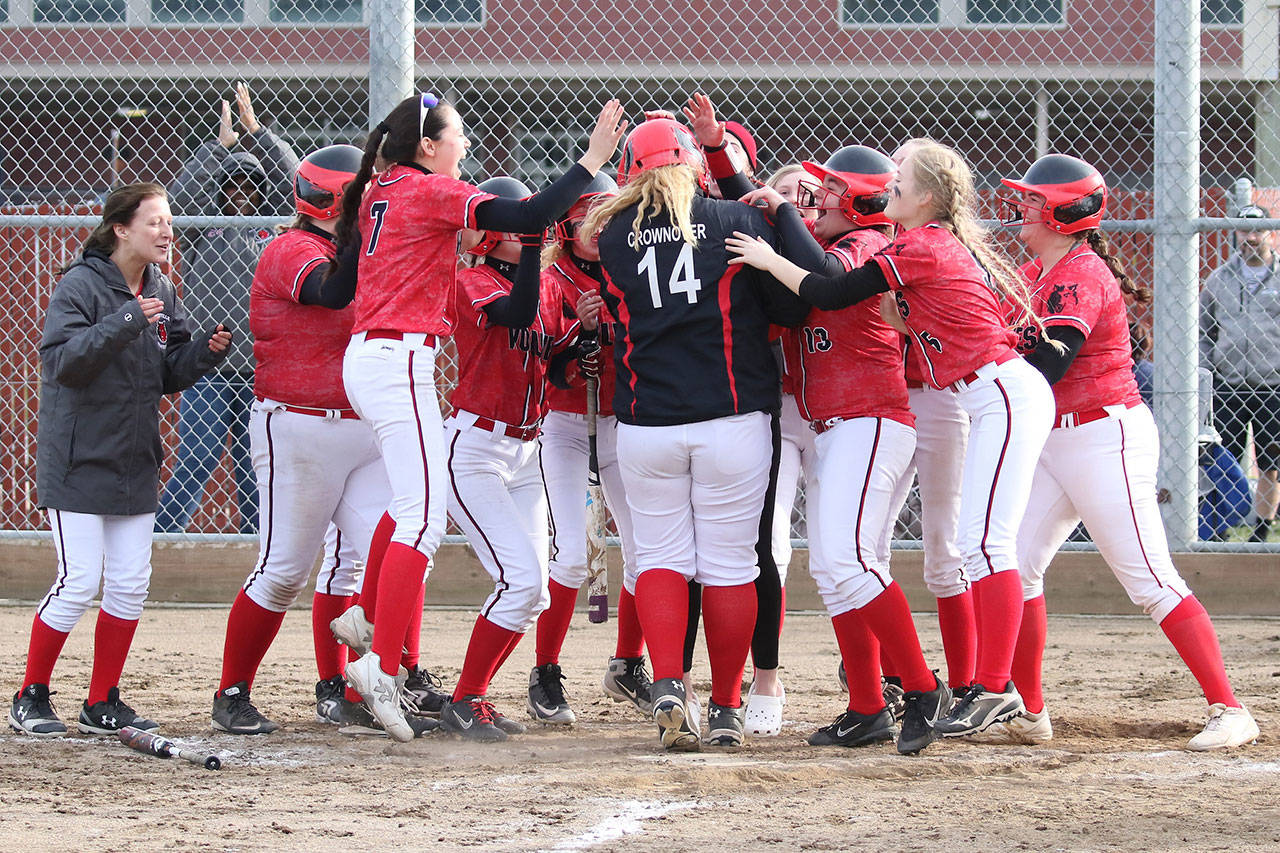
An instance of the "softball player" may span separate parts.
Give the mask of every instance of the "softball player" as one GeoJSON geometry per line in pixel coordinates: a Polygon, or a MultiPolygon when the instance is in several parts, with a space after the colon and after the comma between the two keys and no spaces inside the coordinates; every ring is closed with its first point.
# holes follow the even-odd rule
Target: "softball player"
{"type": "Polygon", "coordinates": [[[67,637],[102,586],[101,604],[94,635],[92,675],[76,726],[83,733],[112,734],[126,726],[155,731],[159,724],[141,716],[121,699],[118,684],[147,594],[161,452],[158,406],[161,396],[190,386],[224,359],[232,334],[223,327],[194,337],[175,287],[156,265],[167,262],[173,235],[170,210],[164,187],[150,183],[124,186],[106,196],[102,222],[92,231],[79,257],[63,271],[49,302],[40,348],[41,376],[37,454],[37,504],[47,510],[58,559],[58,578],[38,607],[32,624],[23,684],[14,696],[7,722],[18,733],[44,737],[65,735],[68,727],[57,717],[50,700],[49,680],[67,637]]]}
{"type": "Polygon", "coordinates": [[[250,289],[250,319],[256,364],[250,438],[260,497],[260,555],[228,614],[221,681],[213,702],[212,727],[235,734],[265,734],[278,728],[249,699],[257,669],[311,572],[317,553],[328,538],[324,579],[313,598],[313,633],[320,681],[316,687],[318,721],[371,726],[374,722],[365,708],[344,698],[346,653],[329,632],[329,621],[346,610],[356,589],[355,557],[364,560],[374,529],[390,496],[386,473],[372,428],[354,414],[341,383],[342,356],[354,321],[355,255],[349,251],[342,266],[336,264],[334,233],[343,190],[358,170],[362,151],[346,144],[313,151],[300,165],[294,183],[297,216],[293,224],[265,248],[250,289]]]}
{"type": "Polygon", "coordinates": [[[947,714],[932,725],[942,735],[968,734],[1017,715],[1023,706],[1009,673],[1019,617],[1016,536],[1030,487],[1030,475],[1052,421],[1052,393],[1043,377],[1013,351],[1014,336],[1005,327],[1001,296],[1026,306],[1026,290],[1015,270],[987,245],[977,221],[972,175],[966,163],[950,148],[925,142],[910,152],[891,183],[885,214],[902,227],[890,245],[872,257],[871,262],[838,277],[809,276],[758,240],[737,237],[728,244],[743,260],[768,271],[815,306],[830,309],[844,307],[884,292],[893,292],[897,314],[893,318],[920,349],[929,383],[936,388],[951,388],[972,420],[964,471],[959,539],[967,570],[975,579],[978,638],[977,680],[947,714]]]}
{"type": "Polygon", "coordinates": [[[619,195],[594,208],[582,226],[589,232],[603,225],[598,244],[606,278],[605,302],[624,327],[614,351],[618,380],[612,407],[618,419],[618,457],[634,527],[637,566],[636,605],[653,663],[652,713],[667,749],[698,749],[699,742],[688,720],[682,661],[688,621],[689,579],[699,580],[713,682],[706,743],[733,748],[745,740],[740,686],[755,620],[758,545],[768,552],[771,502],[765,499],[777,466],[778,375],[767,340],[769,322],[796,324],[805,308],[768,279],[728,267],[722,239],[736,229],[774,239],[763,213],[736,202],[710,200],[697,192],[705,168],[702,152],[686,127],[662,118],[639,124],[623,148],[619,195]]]}
{"type": "MultiPolygon", "coordinates": [[[[524,726],[497,713],[486,698],[490,681],[548,603],[548,517],[537,436],[545,406],[546,368],[553,354],[577,334],[578,324],[564,321],[558,284],[541,274],[542,233],[522,237],[504,233],[463,232],[463,244],[485,261],[459,273],[455,308],[459,382],[449,398],[453,413],[445,423],[450,516],[463,531],[495,585],[477,617],[451,706],[441,715],[445,728],[478,740],[504,740],[508,734],[523,734],[524,726]]],[[[529,715],[543,723],[570,724],[575,720],[564,699],[559,673],[535,668],[530,678],[529,715]]],[[[511,177],[495,177],[478,185],[482,191],[508,199],[528,198],[529,189],[511,177]]]]}
{"type": "Polygon", "coordinates": [[[1030,499],[1017,538],[1024,604],[1012,673],[1027,710],[1003,724],[998,734],[1017,742],[1042,742],[1052,738],[1052,727],[1041,693],[1041,667],[1046,631],[1043,577],[1055,553],[1082,519],[1100,552],[1132,600],[1158,623],[1199,683],[1209,704],[1208,723],[1187,745],[1194,751],[1238,746],[1256,739],[1259,727],[1231,690],[1213,624],[1171,561],[1156,498],[1158,438],[1151,412],[1142,401],[1134,378],[1125,298],[1146,301],[1150,294],[1132,284],[1099,229],[1107,194],[1102,176],[1092,165],[1073,157],[1053,153],[1034,162],[1022,179],[1002,182],[1018,195],[1004,199],[1015,211],[1008,224],[1021,223],[1019,237],[1037,257],[1022,268],[1033,294],[1032,308],[1044,318],[1044,336],[1062,343],[1062,353],[1047,346],[1036,327],[1022,324],[1018,347],[1051,381],[1057,406],[1054,425],[1035,470],[1030,499]]]}
{"type": "MultiPolygon", "coordinates": [[[[917,753],[935,739],[930,725],[950,704],[951,694],[926,665],[904,595],[889,574],[889,541],[899,504],[894,500],[911,462],[915,439],[901,359],[901,336],[881,315],[879,303],[869,300],[834,311],[812,310],[800,328],[784,337],[788,368],[794,375],[800,413],[817,435],[810,540],[818,543],[821,559],[810,566],[831,616],[842,655],[850,701],[844,714],[809,738],[811,744],[855,746],[893,738],[893,718],[881,685],[881,654],[888,658],[905,688],[899,752],[917,753]]],[[[746,200],[766,203],[774,212],[784,238],[782,253],[822,272],[853,270],[889,245],[892,222],[884,213],[895,165],[884,154],[856,144],[837,150],[824,165],[806,162],[804,168],[823,183],[809,190],[818,213],[813,241],[781,196],[763,190],[746,200]]]]}
{"type": "MultiPolygon", "coordinates": [[[[368,571],[378,572],[377,599],[370,653],[347,666],[347,677],[391,736],[405,742],[414,736],[399,707],[399,661],[406,630],[431,557],[445,532],[448,485],[444,436],[435,388],[434,364],[437,337],[453,333],[453,298],[458,232],[465,228],[516,233],[539,233],[572,205],[597,171],[613,153],[625,128],[619,103],[611,100],[602,110],[586,153],[567,173],[542,192],[524,201],[497,198],[459,179],[459,164],[469,145],[457,110],[428,92],[401,101],[369,136],[357,176],[345,191],[338,233],[340,252],[359,233],[361,242],[355,324],[343,365],[344,385],[354,409],[373,426],[386,465],[392,494],[387,522],[376,531],[368,571]],[[373,163],[380,154],[390,166],[373,178],[373,163]]],[[[471,732],[475,713],[489,714],[478,700],[468,709],[455,702],[453,720],[471,732]]],[[[492,645],[515,639],[515,632],[498,628],[492,645]]]]}
{"type": "MultiPolygon", "coordinates": [[[[587,577],[584,489],[588,463],[585,382],[572,381],[566,372],[565,387],[549,387],[539,441],[552,536],[549,569],[550,604],[537,620],[536,661],[529,691],[529,712],[534,718],[549,722],[571,722],[574,716],[564,699],[559,657],[580,590],[587,577]],[[548,708],[560,709],[550,716],[548,708]]],[[[611,408],[614,387],[613,346],[620,327],[606,311],[601,312],[597,338],[602,350],[597,359],[599,410],[597,417],[597,438],[601,483],[622,544],[624,577],[617,608],[618,636],[614,655],[610,660],[601,685],[608,696],[648,712],[650,679],[644,656],[644,641],[635,606],[635,555],[632,529],[616,453],[616,421],[611,408]]],[[[559,287],[558,301],[565,321],[577,319],[577,306],[585,297],[601,308],[599,295],[603,281],[596,235],[587,233],[580,227],[591,205],[617,193],[615,180],[599,173],[573,208],[556,226],[554,242],[543,252],[544,275],[559,287]]]]}

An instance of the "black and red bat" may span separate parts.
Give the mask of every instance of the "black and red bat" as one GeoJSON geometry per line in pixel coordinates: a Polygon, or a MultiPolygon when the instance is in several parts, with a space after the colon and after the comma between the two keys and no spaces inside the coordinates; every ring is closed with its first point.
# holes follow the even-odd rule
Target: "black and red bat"
{"type": "Polygon", "coordinates": [[[198,752],[182,746],[162,736],[130,726],[120,729],[117,734],[121,742],[135,750],[162,758],[177,757],[212,770],[220,770],[221,762],[217,755],[198,752]]]}

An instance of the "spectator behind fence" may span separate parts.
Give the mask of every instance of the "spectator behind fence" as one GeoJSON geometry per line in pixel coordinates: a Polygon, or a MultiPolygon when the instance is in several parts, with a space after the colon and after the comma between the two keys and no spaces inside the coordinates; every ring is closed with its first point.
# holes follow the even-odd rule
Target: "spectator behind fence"
{"type": "MultiPolygon", "coordinates": [[[[226,450],[228,434],[237,491],[241,534],[257,531],[257,488],[249,448],[248,425],[253,396],[253,343],[248,324],[249,289],[259,257],[275,231],[261,226],[219,226],[187,230],[182,249],[184,299],[197,323],[205,323],[211,317],[224,317],[237,334],[231,352],[219,369],[182,394],[178,429],[179,439],[173,474],[164,487],[155,526],[159,532],[180,532],[185,530],[201,501],[207,481],[226,450]]],[[[292,179],[299,161],[289,145],[257,123],[247,87],[242,83],[236,86],[236,99],[243,135],[233,129],[230,104],[222,100],[218,138],[202,144],[183,168],[171,191],[176,215],[289,215],[292,211],[292,179]],[[238,141],[243,150],[232,152],[238,141]]]]}
{"type": "MultiPolygon", "coordinates": [[[[1237,459],[1245,460],[1246,431],[1252,427],[1254,449],[1259,474],[1254,503],[1257,520],[1250,541],[1265,542],[1276,514],[1280,488],[1276,483],[1280,457],[1280,274],[1280,261],[1273,249],[1271,231],[1240,231],[1236,233],[1238,249],[1206,279],[1200,298],[1200,355],[1202,364],[1213,369],[1216,422],[1227,448],[1237,459]]],[[[1241,218],[1271,218],[1271,212],[1256,205],[1245,205],[1236,215],[1241,218]]]]}

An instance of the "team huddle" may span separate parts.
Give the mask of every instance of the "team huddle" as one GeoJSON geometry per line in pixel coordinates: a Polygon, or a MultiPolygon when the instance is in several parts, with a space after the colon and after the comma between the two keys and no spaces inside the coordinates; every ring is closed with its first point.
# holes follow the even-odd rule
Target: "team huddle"
{"type": "MultiPolygon", "coordinates": [[[[427,92],[401,101],[360,148],[330,145],[303,159],[294,182],[298,218],[265,248],[249,296],[256,365],[251,441],[260,494],[260,557],[231,607],[211,724],[230,734],[262,734],[279,728],[249,698],[261,662],[324,549],[312,604],[318,720],[407,741],[438,729],[477,741],[502,741],[526,728],[487,699],[490,682],[530,629],[536,645],[525,712],[540,725],[574,724],[559,658],[588,569],[586,487],[593,463],[623,549],[615,651],[603,670],[603,691],[655,721],[665,749],[732,748],[781,733],[786,696],[778,671],[792,505],[803,477],[811,572],[833,624],[848,702],[808,743],[852,747],[894,740],[900,754],[917,754],[940,736],[1035,744],[1053,738],[1040,675],[1046,636],[1044,575],[1057,550],[1081,521],[1128,594],[1163,630],[1205,693],[1209,720],[1189,749],[1233,748],[1256,739],[1259,728],[1232,691],[1211,620],[1172,564],[1156,502],[1157,429],[1133,378],[1126,304],[1150,298],[1131,282],[1099,229],[1108,196],[1101,172],[1076,157],[1051,153],[1003,184],[1001,199],[1030,259],[1019,267],[990,243],[980,225],[973,174],[959,152],[929,139],[911,139],[889,154],[856,143],[761,179],[753,137],[697,94],[675,115],[651,112],[629,133],[617,100],[603,107],[581,159],[540,193],[505,175],[473,185],[459,178],[468,143],[457,109],[427,92]],[[451,518],[492,578],[451,691],[420,662],[425,581],[451,518]],[[918,474],[927,587],[936,598],[946,678],[925,658],[906,598],[890,572],[890,533],[918,474]],[[441,415],[435,357],[447,337],[458,352],[457,382],[441,415]],[[690,677],[701,622],[712,678],[705,716],[690,677]],[[616,182],[601,171],[623,142],[616,182]]],[[[35,614],[25,678],[8,718],[14,730],[44,737],[67,732],[50,703],[49,679],[65,638],[103,582],[92,686],[77,723],[82,732],[158,728],[119,699],[118,680],[145,594],[154,503],[134,498],[130,512],[65,497],[67,474],[104,461],[45,446],[60,395],[79,401],[126,346],[151,359],[158,378],[143,410],[213,366],[231,338],[221,327],[194,339],[157,264],[169,213],[161,191],[107,200],[102,238],[79,261],[106,271],[94,306],[58,284],[42,344],[40,495],[59,547],[59,578],[35,614]]]]}

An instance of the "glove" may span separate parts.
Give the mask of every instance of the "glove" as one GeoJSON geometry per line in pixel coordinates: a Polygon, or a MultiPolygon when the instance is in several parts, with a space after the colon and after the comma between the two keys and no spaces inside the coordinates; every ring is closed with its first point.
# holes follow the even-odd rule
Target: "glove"
{"type": "Polygon", "coordinates": [[[598,379],[600,368],[599,356],[601,349],[596,330],[589,332],[583,332],[580,336],[578,344],[579,351],[578,358],[580,370],[583,376],[592,379],[598,379]]]}

